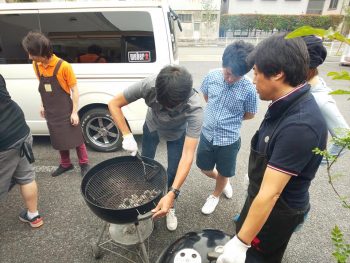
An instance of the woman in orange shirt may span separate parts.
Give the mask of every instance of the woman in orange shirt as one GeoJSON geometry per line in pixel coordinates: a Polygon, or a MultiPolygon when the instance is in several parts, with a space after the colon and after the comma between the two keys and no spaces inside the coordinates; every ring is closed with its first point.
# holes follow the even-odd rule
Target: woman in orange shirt
{"type": "Polygon", "coordinates": [[[46,119],[50,135],[51,143],[54,149],[59,150],[61,161],[59,166],[51,175],[55,177],[74,168],[69,157],[69,149],[76,148],[82,175],[83,177],[89,168],[87,151],[85,146],[79,121],[78,110],[78,105],[79,95],[76,78],[71,66],[68,62],[64,61],[53,54],[52,46],[49,39],[41,33],[37,32],[29,32],[22,42],[23,47],[28,54],[33,63],[34,70],[39,80],[39,90],[42,101],[42,105],[40,111],[41,116],[46,119]]]}

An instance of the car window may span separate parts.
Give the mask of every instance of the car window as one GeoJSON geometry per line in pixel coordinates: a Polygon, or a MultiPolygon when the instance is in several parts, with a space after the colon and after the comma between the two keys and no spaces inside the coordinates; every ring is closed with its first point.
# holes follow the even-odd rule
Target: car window
{"type": "Polygon", "coordinates": [[[21,44],[22,40],[27,33],[32,30],[40,30],[39,25],[38,14],[4,14],[0,16],[0,64],[18,64],[31,63],[28,57],[21,44]]]}
{"type": "Polygon", "coordinates": [[[42,32],[48,36],[52,42],[55,54],[67,61],[73,63],[121,63],[156,62],[156,56],[153,29],[150,13],[142,11],[113,11],[109,12],[81,12],[59,13],[40,13],[40,20],[42,28],[42,32]],[[57,23],[52,23],[52,21],[57,21],[57,23]]]}

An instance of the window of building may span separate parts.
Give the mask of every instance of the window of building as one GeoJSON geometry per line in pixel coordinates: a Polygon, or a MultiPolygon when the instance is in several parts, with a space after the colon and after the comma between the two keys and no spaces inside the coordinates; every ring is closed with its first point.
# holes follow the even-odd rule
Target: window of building
{"type": "Polygon", "coordinates": [[[192,23],[192,14],[178,14],[179,18],[180,18],[181,22],[186,23],[192,23]]]}
{"type": "Polygon", "coordinates": [[[336,9],[338,4],[338,0],[331,0],[329,7],[329,9],[336,9]]]}
{"type": "Polygon", "coordinates": [[[207,20],[212,21],[216,21],[217,19],[217,14],[202,14],[202,21],[209,21],[207,20]]]}
{"type": "Polygon", "coordinates": [[[200,31],[200,22],[195,22],[194,25],[194,31],[200,31]]]}
{"type": "Polygon", "coordinates": [[[321,14],[323,9],[324,3],[324,1],[322,0],[310,0],[308,4],[306,14],[321,14]]]}

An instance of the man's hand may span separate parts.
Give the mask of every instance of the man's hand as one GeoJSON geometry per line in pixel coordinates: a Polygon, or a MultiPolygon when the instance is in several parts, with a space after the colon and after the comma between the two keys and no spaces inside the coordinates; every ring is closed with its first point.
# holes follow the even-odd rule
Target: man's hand
{"type": "Polygon", "coordinates": [[[75,112],[74,111],[71,115],[71,123],[73,126],[77,126],[79,123],[79,117],[77,113],[75,112]]]}
{"type": "Polygon", "coordinates": [[[247,249],[251,247],[247,245],[240,241],[236,235],[235,237],[225,244],[224,249],[224,254],[220,255],[216,262],[219,263],[245,263],[247,249]]]}
{"type": "Polygon", "coordinates": [[[45,110],[43,106],[41,106],[40,109],[40,116],[45,119],[45,110]]]}
{"type": "Polygon", "coordinates": [[[151,211],[155,214],[151,217],[154,219],[157,219],[166,216],[170,209],[173,205],[175,197],[175,196],[173,192],[169,192],[159,201],[158,205],[151,211]]]}
{"type": "Polygon", "coordinates": [[[128,134],[123,136],[123,140],[122,145],[123,149],[129,152],[133,156],[135,156],[138,150],[138,147],[136,142],[134,138],[132,133],[130,133],[128,134]]]}

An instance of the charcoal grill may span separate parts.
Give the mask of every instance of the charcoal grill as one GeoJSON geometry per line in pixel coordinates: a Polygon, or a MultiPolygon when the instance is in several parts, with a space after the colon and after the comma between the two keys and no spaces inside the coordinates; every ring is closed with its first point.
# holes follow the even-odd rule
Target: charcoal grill
{"type": "Polygon", "coordinates": [[[215,263],[217,258],[223,251],[223,246],[232,238],[221,230],[213,229],[204,229],[204,230],[195,232],[191,232],[187,233],[178,239],[166,248],[160,255],[156,262],[157,263],[180,263],[184,262],[189,263],[215,263]]]}
{"type": "MultiPolygon", "coordinates": [[[[126,253],[132,252],[139,259],[143,262],[149,263],[148,253],[145,242],[153,231],[153,223],[151,210],[156,207],[159,200],[163,197],[167,190],[167,177],[166,172],[163,166],[154,160],[144,157],[123,156],[114,158],[101,162],[89,170],[84,177],[81,184],[81,188],[82,194],[88,206],[96,216],[105,221],[101,232],[96,243],[92,244],[93,254],[96,259],[102,256],[102,249],[107,250],[124,258],[126,253]],[[101,242],[109,224],[109,240],[101,242]],[[136,250],[130,250],[130,246],[135,246],[136,250]],[[121,240],[120,235],[124,235],[121,240]]],[[[131,262],[139,262],[129,259],[127,259],[131,262]]]]}

